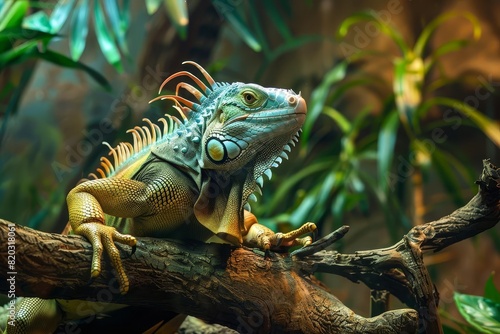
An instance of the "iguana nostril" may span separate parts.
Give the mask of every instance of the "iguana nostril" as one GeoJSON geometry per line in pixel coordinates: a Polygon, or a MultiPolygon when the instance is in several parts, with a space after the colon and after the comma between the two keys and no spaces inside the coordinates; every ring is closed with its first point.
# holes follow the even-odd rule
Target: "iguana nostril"
{"type": "Polygon", "coordinates": [[[289,96],[288,99],[288,103],[292,106],[296,105],[297,104],[297,100],[295,96],[289,96]]]}

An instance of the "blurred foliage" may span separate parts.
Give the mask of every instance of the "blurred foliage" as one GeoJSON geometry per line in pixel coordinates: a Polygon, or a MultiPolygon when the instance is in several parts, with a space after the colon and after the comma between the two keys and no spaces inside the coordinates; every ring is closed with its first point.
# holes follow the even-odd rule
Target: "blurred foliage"
{"type": "Polygon", "coordinates": [[[371,50],[361,50],[351,46],[350,50],[354,50],[347,59],[340,61],[324,76],[323,80],[314,90],[311,97],[308,117],[303,128],[301,153],[295,160],[295,164],[304,168],[283,177],[278,188],[270,191],[265,204],[257,208],[258,213],[276,214],[266,221],[271,224],[288,223],[295,227],[307,220],[318,222],[333,221],[336,228],[342,225],[342,215],[355,208],[367,214],[370,198],[374,198],[384,212],[388,232],[394,241],[413,224],[423,223],[424,208],[422,187],[432,167],[437,173],[450,197],[458,206],[464,204],[460,182],[461,177],[466,179],[468,185],[473,185],[476,176],[466,160],[457,158],[461,149],[446,141],[446,128],[450,129],[456,124],[452,122],[430,123],[425,119],[430,108],[449,107],[462,114],[463,123],[477,128],[496,145],[500,147],[500,133],[498,124],[467,104],[448,97],[432,96],[432,92],[449,81],[440,76],[435,82],[428,83],[428,75],[444,54],[462,49],[470,40],[450,40],[431,52],[427,45],[433,33],[441,24],[455,17],[462,17],[471,22],[474,40],[478,39],[481,33],[479,22],[470,13],[448,13],[438,16],[423,29],[413,47],[407,44],[397,28],[381,21],[379,17],[371,12],[363,12],[349,17],[341,23],[338,33],[339,38],[345,37],[353,25],[365,22],[371,22],[397,45],[401,54],[397,56],[371,50]],[[387,85],[379,79],[363,73],[349,76],[349,68],[364,58],[375,56],[385,58],[394,64],[392,94],[386,97],[381,115],[374,117],[368,106],[350,121],[336,109],[346,91],[356,86],[387,85]],[[339,138],[333,138],[331,133],[322,129],[338,128],[339,138]],[[406,196],[408,187],[412,193],[413,203],[408,206],[406,196]],[[370,173],[376,163],[377,174],[370,173]],[[279,203],[295,204],[287,208],[279,203]],[[416,212],[412,217],[408,212],[416,212]]]}
{"type": "MultiPolygon", "coordinates": [[[[59,66],[83,70],[105,88],[110,89],[108,82],[101,74],[91,68],[60,53],[51,50],[48,46],[51,40],[61,37],[57,34],[60,27],[59,18],[68,14],[66,7],[59,4],[55,6],[50,18],[45,14],[44,19],[34,20],[33,16],[44,12],[37,12],[29,16],[31,10],[29,1],[0,0],[0,71],[4,71],[17,64],[25,62],[31,59],[40,59],[51,62],[59,66]]],[[[0,128],[0,147],[6,130],[9,118],[17,111],[19,102],[28,83],[33,73],[33,66],[27,66],[18,79],[15,75],[4,76],[0,92],[1,101],[8,101],[1,108],[6,111],[2,114],[2,124],[0,128]]]]}

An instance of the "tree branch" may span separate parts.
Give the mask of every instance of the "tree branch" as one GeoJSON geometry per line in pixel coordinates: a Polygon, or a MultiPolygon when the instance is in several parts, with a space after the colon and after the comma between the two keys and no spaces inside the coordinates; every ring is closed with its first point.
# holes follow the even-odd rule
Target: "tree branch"
{"type": "MultiPolygon", "coordinates": [[[[91,253],[91,245],[82,237],[44,233],[0,220],[0,239],[6,240],[10,231],[15,227],[16,261],[13,275],[9,274],[7,247],[0,248],[0,292],[7,293],[9,289],[7,278],[15,276],[16,296],[36,296],[44,298],[84,299],[158,308],[192,315],[210,322],[218,323],[243,332],[261,332],[328,333],[332,331],[346,333],[390,333],[413,332],[417,329],[417,313],[410,309],[390,311],[374,318],[364,318],[355,314],[337,299],[317,285],[306,276],[302,276],[293,270],[293,263],[290,258],[274,253],[264,257],[246,249],[217,244],[190,243],[149,238],[139,238],[136,253],[122,260],[130,281],[130,291],[125,295],[120,295],[117,282],[109,266],[104,266],[101,276],[89,284],[91,253]]],[[[131,250],[119,246],[124,255],[131,250]]]]}
{"type": "Polygon", "coordinates": [[[423,263],[423,251],[432,251],[436,252],[457,242],[476,235],[494,226],[500,221],[500,169],[492,164],[488,160],[484,160],[482,176],[476,182],[479,186],[478,193],[463,207],[458,209],[451,214],[436,221],[414,227],[405,235],[401,241],[390,247],[376,250],[358,251],[353,254],[343,254],[333,251],[322,251],[310,256],[295,261],[296,266],[307,273],[320,272],[331,273],[345,277],[354,282],[362,282],[372,289],[377,290],[386,290],[410,307],[417,309],[419,313],[421,325],[432,333],[441,333],[441,328],[437,312],[438,298],[430,277],[423,263]]]}
{"type": "Polygon", "coordinates": [[[321,250],[349,230],[345,227],[315,243],[307,250],[288,256],[272,253],[265,257],[243,248],[235,248],[227,245],[186,242],[148,238],[138,238],[138,247],[134,255],[128,256],[130,249],[121,246],[124,267],[129,276],[131,289],[126,295],[119,295],[118,285],[109,266],[103,266],[103,274],[93,282],[88,282],[92,252],[90,243],[80,237],[43,233],[0,220],[0,240],[6,240],[9,236],[15,239],[15,265],[9,269],[8,247],[0,248],[0,292],[7,293],[11,287],[6,279],[13,275],[16,283],[15,292],[17,296],[37,296],[45,298],[88,299],[92,295],[94,300],[157,308],[192,315],[208,321],[222,324],[241,332],[348,333],[411,333],[416,331],[418,321],[421,328],[433,333],[442,332],[437,311],[438,298],[423,262],[423,251],[438,251],[452,244],[475,235],[497,224],[500,220],[500,170],[485,160],[484,169],[478,184],[479,192],[467,205],[436,221],[414,227],[396,244],[388,248],[344,254],[321,250]],[[364,318],[355,314],[332,295],[316,284],[309,274],[314,272],[326,272],[343,276],[354,282],[362,282],[372,289],[388,291],[419,313],[409,309],[389,311],[372,318],[364,318]]]}

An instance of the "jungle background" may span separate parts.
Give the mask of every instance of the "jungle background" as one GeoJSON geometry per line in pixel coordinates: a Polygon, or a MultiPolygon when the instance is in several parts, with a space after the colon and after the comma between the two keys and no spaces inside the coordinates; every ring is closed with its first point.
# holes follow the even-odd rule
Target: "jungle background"
{"type": "MultiPolygon", "coordinates": [[[[166,101],[149,104],[165,77],[181,69],[192,70],[180,64],[190,59],[204,66],[217,81],[255,82],[264,86],[291,88],[302,93],[308,103],[308,117],[298,146],[265,184],[262,197],[251,208],[261,222],[276,230],[286,231],[309,220],[317,223],[323,235],[347,223],[352,229],[337,247],[344,252],[390,246],[414,225],[444,216],[469,200],[477,190],[474,183],[484,157],[498,164],[500,140],[499,88],[500,84],[500,3],[493,1],[424,1],[396,0],[344,2],[331,0],[257,1],[233,0],[194,1],[152,0],[112,0],[0,1],[0,217],[44,231],[61,232],[67,221],[65,195],[75,184],[98,166],[99,157],[108,153],[103,140],[113,145],[130,139],[125,130],[141,123],[143,116],[154,120],[174,111],[166,101]]],[[[486,323],[500,329],[499,278],[492,273],[500,268],[500,232],[496,229],[462,242],[436,255],[430,254],[424,259],[440,294],[440,308],[446,332],[484,332],[486,323]],[[494,315],[484,313],[480,305],[486,301],[494,315]],[[484,299],[466,298],[470,295],[488,297],[484,299]]],[[[369,289],[335,276],[321,276],[339,299],[357,313],[369,316],[369,289]]],[[[395,299],[390,307],[401,307],[395,299]]]]}

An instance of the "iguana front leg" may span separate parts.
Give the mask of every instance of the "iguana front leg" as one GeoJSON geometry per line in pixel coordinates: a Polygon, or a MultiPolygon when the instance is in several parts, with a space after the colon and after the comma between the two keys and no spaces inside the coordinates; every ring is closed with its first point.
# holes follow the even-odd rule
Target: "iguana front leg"
{"type": "Polygon", "coordinates": [[[306,223],[299,228],[290,232],[284,234],[282,233],[275,233],[270,229],[258,223],[255,215],[245,210],[244,213],[244,224],[247,232],[243,237],[244,244],[248,246],[255,247],[265,250],[276,249],[282,247],[284,248],[291,247],[298,245],[306,246],[312,243],[312,238],[309,236],[302,238],[298,237],[316,230],[316,225],[310,222],[306,223]]]}
{"type": "Polygon", "coordinates": [[[75,233],[86,237],[93,246],[93,254],[91,270],[91,278],[97,277],[101,271],[101,260],[103,249],[110,256],[112,265],[116,271],[120,286],[120,291],[123,295],[128,291],[129,283],[121,262],[119,252],[114,243],[118,242],[134,247],[137,241],[133,236],[121,234],[113,227],[105,225],[105,213],[115,216],[131,218],[139,216],[147,209],[147,186],[142,182],[134,180],[117,178],[109,178],[89,181],[80,184],[71,191],[67,197],[70,224],[75,233]]]}

